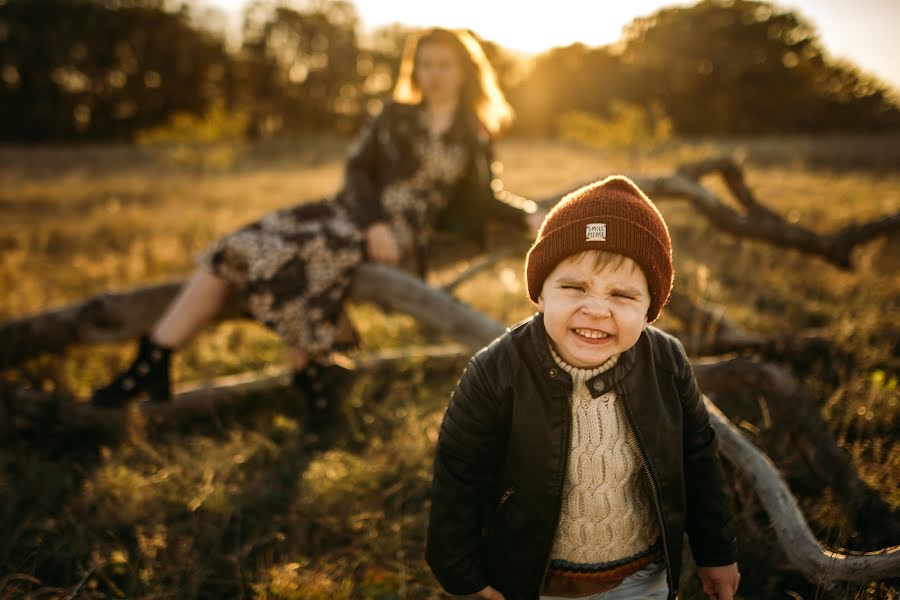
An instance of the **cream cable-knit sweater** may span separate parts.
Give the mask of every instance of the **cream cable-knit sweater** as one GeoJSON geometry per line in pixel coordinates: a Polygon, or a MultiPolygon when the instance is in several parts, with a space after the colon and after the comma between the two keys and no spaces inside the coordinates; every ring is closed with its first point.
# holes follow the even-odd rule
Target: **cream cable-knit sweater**
{"type": "Polygon", "coordinates": [[[551,349],[555,361],[572,376],[573,384],[571,401],[572,417],[572,430],[567,472],[563,490],[561,517],[555,536],[551,557],[574,563],[587,564],[606,563],[630,557],[643,552],[659,538],[659,531],[652,500],[638,450],[629,443],[627,423],[624,408],[613,390],[593,399],[585,382],[616,365],[617,355],[595,369],[579,369],[567,364],[551,349]]]}

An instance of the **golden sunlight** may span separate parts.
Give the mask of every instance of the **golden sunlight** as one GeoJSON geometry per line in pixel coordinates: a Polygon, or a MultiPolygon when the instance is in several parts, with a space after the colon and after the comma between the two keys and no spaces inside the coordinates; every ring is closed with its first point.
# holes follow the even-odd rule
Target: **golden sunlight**
{"type": "MultiPolygon", "coordinates": [[[[531,54],[578,42],[593,46],[607,45],[618,40],[625,25],[638,16],[647,16],[664,6],[689,5],[691,1],[633,0],[629,2],[565,0],[527,4],[516,0],[455,0],[451,2],[413,2],[409,0],[350,0],[358,12],[364,29],[369,31],[395,22],[413,26],[439,26],[470,29],[480,36],[513,50],[531,54]]],[[[857,10],[852,3],[821,2],[817,0],[786,0],[779,5],[798,11],[815,26],[825,44],[834,55],[846,58],[900,88],[900,64],[893,60],[899,50],[898,39],[888,28],[900,18],[900,4],[893,0],[864,0],[865,10],[857,10]]],[[[247,0],[198,0],[203,3],[223,9],[235,25],[247,0]]]]}

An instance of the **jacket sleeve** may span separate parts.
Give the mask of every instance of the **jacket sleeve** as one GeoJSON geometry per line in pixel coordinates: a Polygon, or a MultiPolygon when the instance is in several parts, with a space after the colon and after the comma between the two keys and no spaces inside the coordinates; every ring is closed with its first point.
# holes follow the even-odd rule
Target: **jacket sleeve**
{"type": "Polygon", "coordinates": [[[536,211],[537,207],[535,203],[506,189],[501,178],[503,168],[499,161],[494,160],[493,146],[487,143],[477,157],[479,177],[486,181],[486,188],[489,192],[485,206],[488,217],[497,220],[517,225],[523,225],[525,216],[536,211]]]}
{"type": "Polygon", "coordinates": [[[382,149],[379,137],[389,136],[388,127],[388,106],[369,122],[361,133],[352,147],[346,162],[343,187],[338,200],[349,212],[352,220],[363,228],[384,218],[381,203],[381,190],[376,177],[379,163],[379,154],[382,149]]]}
{"type": "Polygon", "coordinates": [[[492,145],[488,142],[477,142],[474,146],[466,175],[454,191],[450,202],[440,219],[439,228],[471,238],[476,234],[483,234],[483,227],[486,221],[498,221],[524,228],[526,225],[525,216],[536,211],[537,207],[534,202],[517,195],[504,188],[500,175],[502,171],[502,165],[494,160],[492,145]]]}
{"type": "Polygon", "coordinates": [[[679,368],[676,378],[683,414],[683,452],[686,498],[686,511],[685,528],[695,562],[701,566],[723,566],[736,562],[736,543],[731,510],[723,473],[717,450],[717,439],[691,367],[682,347],[679,343],[677,348],[679,368]]]}
{"type": "Polygon", "coordinates": [[[494,487],[502,455],[499,393],[487,384],[476,357],[469,364],[453,394],[442,423],[436,451],[431,505],[426,544],[426,560],[438,580],[447,592],[460,595],[475,593],[490,584],[483,561],[482,521],[494,487]]]}

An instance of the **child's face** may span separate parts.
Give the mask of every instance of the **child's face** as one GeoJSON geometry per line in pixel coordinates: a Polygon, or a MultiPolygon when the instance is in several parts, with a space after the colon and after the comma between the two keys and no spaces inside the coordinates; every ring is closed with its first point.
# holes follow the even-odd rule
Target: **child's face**
{"type": "Polygon", "coordinates": [[[539,310],[544,313],[544,325],[555,350],[566,363],[579,368],[591,368],[601,365],[610,358],[631,348],[637,341],[647,324],[646,317],[650,304],[650,295],[645,276],[639,266],[631,258],[621,257],[621,261],[613,260],[600,268],[596,268],[594,254],[587,252],[566,259],[559,263],[545,280],[538,303],[539,310]]]}

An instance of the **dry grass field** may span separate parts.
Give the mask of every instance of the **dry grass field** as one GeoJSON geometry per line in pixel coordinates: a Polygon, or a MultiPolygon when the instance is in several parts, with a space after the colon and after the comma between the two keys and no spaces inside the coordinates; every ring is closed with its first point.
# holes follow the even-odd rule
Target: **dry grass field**
{"type": "MultiPolygon", "coordinates": [[[[134,413],[126,430],[114,438],[70,433],[62,422],[4,436],[0,456],[0,598],[113,598],[414,599],[443,597],[422,558],[433,448],[442,412],[462,364],[428,370],[413,359],[387,376],[361,376],[344,407],[347,426],[324,448],[311,445],[292,391],[261,399],[254,410],[211,415],[208,421],[161,428],[134,413]]],[[[0,318],[7,319],[59,306],[96,294],[186,276],[197,253],[216,237],[270,210],[331,194],[339,184],[344,140],[321,139],[242,147],[229,168],[198,168],[167,162],[147,147],[0,148],[0,318]]],[[[666,201],[660,205],[673,233],[678,288],[713,306],[747,329],[772,336],[815,330],[852,358],[852,369],[826,362],[796,370],[821,401],[821,412],[867,482],[895,507],[900,506],[900,393],[900,235],[875,240],[856,251],[853,271],[844,271],[816,258],[719,233],[685,201],[666,201]]],[[[870,169],[857,147],[785,140],[749,151],[748,182],[762,201],[788,218],[822,232],[900,210],[900,169],[882,157],[900,146],[896,139],[878,141],[870,169]],[[824,167],[822,157],[834,156],[840,169],[824,167]],[[814,161],[802,161],[814,147],[814,161]]],[[[532,198],[559,192],[590,177],[630,170],[614,157],[557,142],[509,140],[499,146],[507,187],[532,198]]],[[[274,334],[248,322],[228,322],[208,329],[175,358],[176,384],[265,369],[282,361],[284,351],[274,334]]],[[[84,398],[129,358],[129,348],[112,345],[72,349],[63,357],[42,357],[3,375],[4,384],[27,384],[61,396],[84,398]]],[[[817,588],[779,562],[779,553],[747,549],[742,598],[900,598],[896,583],[817,588]]],[[[518,256],[506,259],[458,288],[458,296],[496,319],[510,324],[530,314],[518,256]]],[[[373,306],[353,305],[350,313],[362,337],[362,352],[442,342],[403,315],[385,315],[373,306]]],[[[799,499],[820,541],[859,550],[869,549],[826,495],[799,499]]],[[[470,248],[448,249],[430,276],[437,283],[451,279],[474,257],[470,248]]],[[[682,159],[709,150],[697,145],[641,161],[642,172],[667,173],[682,159]]],[[[689,600],[703,597],[688,571],[683,588],[689,600]]],[[[678,334],[680,324],[665,315],[658,324],[678,334]]],[[[767,524],[757,515],[756,527],[765,535],[767,524]]]]}

